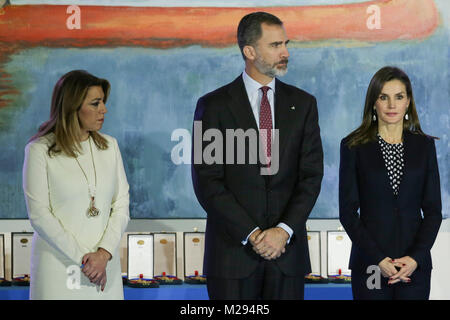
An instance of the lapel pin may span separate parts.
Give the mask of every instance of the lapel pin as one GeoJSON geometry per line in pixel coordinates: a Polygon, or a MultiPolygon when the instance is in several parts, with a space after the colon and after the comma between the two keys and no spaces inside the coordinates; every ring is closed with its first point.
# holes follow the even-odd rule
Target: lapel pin
{"type": "Polygon", "coordinates": [[[295,106],[291,106],[290,108],[291,110],[295,110],[295,106]]]}

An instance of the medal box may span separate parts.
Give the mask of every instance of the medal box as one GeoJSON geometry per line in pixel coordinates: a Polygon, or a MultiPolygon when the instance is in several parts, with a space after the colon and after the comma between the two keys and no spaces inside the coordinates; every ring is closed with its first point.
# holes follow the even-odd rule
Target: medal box
{"type": "Polygon", "coordinates": [[[202,275],[203,271],[203,262],[205,242],[205,232],[184,232],[183,236],[184,244],[184,267],[185,283],[194,284],[206,284],[206,277],[202,275]]]}
{"type": "Polygon", "coordinates": [[[345,231],[327,231],[327,242],[328,264],[327,273],[329,282],[336,283],[351,283],[351,272],[349,268],[348,269],[351,247],[351,241],[349,237],[345,231]]]}
{"type": "Polygon", "coordinates": [[[154,274],[155,274],[154,278],[158,281],[160,285],[176,285],[184,283],[182,280],[176,277],[177,273],[177,268],[176,233],[154,233],[154,274]]]}
{"type": "Polygon", "coordinates": [[[307,234],[309,252],[311,267],[311,273],[305,276],[305,283],[327,283],[328,279],[321,277],[321,246],[320,231],[308,231],[307,234]]]}
{"type": "Polygon", "coordinates": [[[127,285],[131,287],[140,288],[150,288],[159,287],[159,283],[153,278],[154,274],[154,234],[128,234],[127,242],[128,252],[127,285]]]}
{"type": "Polygon", "coordinates": [[[20,286],[29,286],[30,281],[31,259],[31,245],[33,233],[27,232],[17,233],[13,232],[11,235],[11,240],[12,272],[12,281],[13,285],[20,286]]]}
{"type": "Polygon", "coordinates": [[[5,259],[5,239],[3,234],[0,234],[0,286],[10,286],[11,284],[11,282],[6,280],[5,259]]]}
{"type": "Polygon", "coordinates": [[[174,285],[183,284],[182,280],[176,277],[177,272],[176,257],[176,233],[164,233],[140,234],[128,234],[127,244],[128,250],[128,265],[127,280],[123,282],[132,287],[140,287],[144,288],[153,287],[159,287],[159,285],[174,285]]]}

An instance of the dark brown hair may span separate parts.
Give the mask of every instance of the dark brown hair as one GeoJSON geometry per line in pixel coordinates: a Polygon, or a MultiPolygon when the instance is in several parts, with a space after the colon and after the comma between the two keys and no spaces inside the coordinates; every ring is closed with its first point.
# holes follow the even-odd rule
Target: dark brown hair
{"type": "Polygon", "coordinates": [[[253,47],[259,39],[260,39],[262,35],[262,31],[261,24],[264,23],[270,25],[277,25],[282,26],[283,24],[281,20],[277,17],[269,13],[265,12],[253,12],[243,17],[240,22],[238,26],[237,35],[238,44],[242,55],[245,61],[246,58],[243,52],[244,47],[248,45],[253,47]]]}
{"type": "Polygon", "coordinates": [[[348,147],[351,147],[367,143],[371,141],[375,141],[378,130],[378,119],[375,121],[372,120],[374,113],[373,109],[385,83],[392,80],[399,80],[405,85],[407,96],[410,100],[410,103],[407,109],[408,120],[404,119],[403,122],[403,131],[408,131],[417,134],[425,135],[421,128],[413,95],[411,81],[405,72],[396,67],[386,66],[376,72],[376,73],[371,80],[366,95],[362,124],[355,130],[346,137],[348,147]]]}
{"type": "MultiPolygon", "coordinates": [[[[32,137],[30,141],[40,138],[50,133],[54,133],[55,137],[54,143],[50,145],[48,151],[49,156],[55,155],[62,152],[71,157],[76,157],[81,150],[80,127],[78,112],[87,94],[89,88],[93,86],[101,86],[104,93],[104,100],[105,104],[110,90],[110,85],[107,80],[98,78],[83,70],[75,70],[67,73],[60,78],[56,84],[53,91],[50,114],[50,118],[40,126],[37,134],[32,137]]],[[[90,135],[93,139],[97,147],[103,150],[108,148],[107,140],[98,133],[94,131],[90,131],[90,135]]]]}

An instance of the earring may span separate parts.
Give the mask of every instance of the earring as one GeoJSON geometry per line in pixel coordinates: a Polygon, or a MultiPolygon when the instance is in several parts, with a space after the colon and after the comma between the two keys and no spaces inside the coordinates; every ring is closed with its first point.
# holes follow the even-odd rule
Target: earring
{"type": "Polygon", "coordinates": [[[372,119],[374,123],[377,119],[376,116],[376,115],[374,112],[372,119]]]}
{"type": "Polygon", "coordinates": [[[405,120],[409,120],[409,117],[407,113],[405,115],[405,120]]]}

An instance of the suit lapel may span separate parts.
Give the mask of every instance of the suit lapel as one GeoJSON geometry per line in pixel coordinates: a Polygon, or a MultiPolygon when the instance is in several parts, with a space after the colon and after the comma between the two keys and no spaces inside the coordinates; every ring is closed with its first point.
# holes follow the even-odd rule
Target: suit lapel
{"type": "MultiPolygon", "coordinates": [[[[230,86],[229,93],[231,97],[229,108],[239,127],[245,131],[251,128],[258,132],[257,124],[252,110],[250,104],[242,77],[241,75],[233,81],[230,86]]],[[[285,91],[285,85],[276,78],[275,87],[275,108],[274,112],[275,116],[275,129],[278,129],[279,135],[279,160],[280,162],[284,151],[284,147],[289,137],[291,127],[293,124],[290,107],[294,105],[289,100],[288,95],[285,91]]]]}
{"type": "Polygon", "coordinates": [[[242,74],[236,80],[232,82],[230,87],[229,92],[232,98],[229,107],[237,123],[239,128],[241,128],[245,131],[251,128],[258,132],[258,129],[255,118],[252,111],[247,93],[245,89],[244,83],[242,79],[242,74]]]}
{"type": "Polygon", "coordinates": [[[401,191],[407,186],[410,185],[409,178],[409,174],[407,174],[411,171],[412,165],[411,167],[411,162],[415,158],[411,155],[414,153],[414,150],[410,149],[414,146],[410,142],[411,137],[409,132],[408,131],[404,131],[403,136],[403,148],[404,152],[403,157],[403,165],[404,163],[402,179],[400,184],[398,198],[399,199],[404,192],[401,191]]]}
{"type": "MultiPolygon", "coordinates": [[[[232,82],[229,89],[229,93],[231,97],[230,102],[228,106],[237,124],[237,127],[245,131],[251,129],[255,131],[257,136],[259,133],[257,125],[249,100],[241,74],[241,75],[232,82]]],[[[253,148],[250,148],[249,152],[250,152],[252,158],[258,160],[258,153],[254,154],[253,148]]],[[[260,139],[257,137],[257,142],[260,139]]]]}
{"type": "Polygon", "coordinates": [[[373,141],[367,144],[368,155],[369,159],[372,159],[374,167],[374,172],[381,172],[381,179],[383,180],[384,192],[388,194],[393,200],[394,198],[393,190],[392,188],[389,179],[386,166],[378,140],[373,141]]]}
{"type": "MultiPolygon", "coordinates": [[[[413,145],[410,143],[411,137],[409,132],[405,131],[403,134],[403,147],[404,151],[403,160],[404,163],[402,179],[400,185],[398,194],[397,199],[399,201],[403,194],[402,190],[411,183],[407,180],[409,180],[409,173],[412,167],[411,162],[414,158],[412,155],[414,154],[413,145]]],[[[382,179],[384,180],[385,190],[394,198],[392,187],[390,183],[381,149],[377,140],[373,143],[371,143],[369,148],[370,152],[369,156],[374,160],[374,165],[378,168],[382,167],[382,172],[384,172],[382,179]]]]}
{"type": "Polygon", "coordinates": [[[288,99],[288,95],[285,91],[285,85],[280,81],[276,78],[275,91],[275,111],[274,109],[275,117],[275,128],[278,129],[279,135],[279,142],[280,162],[282,156],[285,149],[284,147],[288,139],[291,132],[291,127],[293,123],[292,119],[291,110],[291,105],[295,107],[288,99]]]}

